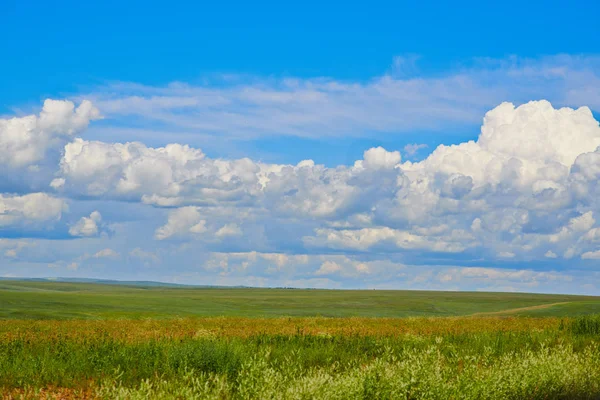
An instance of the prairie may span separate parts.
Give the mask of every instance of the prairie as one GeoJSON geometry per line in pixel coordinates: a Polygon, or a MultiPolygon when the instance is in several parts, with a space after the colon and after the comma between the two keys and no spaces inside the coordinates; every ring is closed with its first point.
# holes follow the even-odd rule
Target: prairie
{"type": "Polygon", "coordinates": [[[270,289],[175,288],[38,282],[3,282],[0,291],[0,386],[4,398],[208,399],[526,399],[600,399],[600,334],[599,299],[591,297],[521,294],[381,291],[337,291],[270,289]]]}
{"type": "Polygon", "coordinates": [[[315,290],[293,289],[217,288],[165,287],[134,285],[107,285],[103,284],[19,281],[0,281],[0,319],[41,319],[156,318],[224,316],[275,317],[286,316],[361,317],[458,316],[501,312],[505,315],[566,316],[600,313],[600,297],[514,293],[450,292],[377,290],[315,290]]]}

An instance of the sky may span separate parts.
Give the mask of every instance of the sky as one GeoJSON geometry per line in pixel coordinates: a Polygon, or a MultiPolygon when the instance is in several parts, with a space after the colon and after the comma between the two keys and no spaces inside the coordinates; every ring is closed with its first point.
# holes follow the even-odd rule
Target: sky
{"type": "Polygon", "coordinates": [[[0,229],[0,277],[77,277],[200,284],[281,287],[517,291],[600,295],[600,46],[599,3],[583,1],[576,7],[553,1],[459,2],[304,2],[293,5],[280,2],[59,2],[3,0],[0,4],[0,229]]]}

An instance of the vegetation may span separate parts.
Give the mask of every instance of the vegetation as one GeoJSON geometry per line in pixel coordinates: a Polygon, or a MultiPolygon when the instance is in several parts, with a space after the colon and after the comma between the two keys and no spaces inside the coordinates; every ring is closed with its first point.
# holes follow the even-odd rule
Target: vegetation
{"type": "Polygon", "coordinates": [[[0,385],[9,395],[36,397],[43,393],[58,393],[64,398],[66,392],[75,397],[122,398],[219,398],[224,399],[265,398],[474,398],[598,398],[600,394],[600,349],[598,345],[600,317],[582,317],[575,319],[509,317],[367,319],[287,318],[270,319],[222,318],[146,321],[117,320],[107,321],[5,321],[1,324],[0,349],[0,385]]]}
{"type": "Polygon", "coordinates": [[[433,310],[425,292],[379,292],[150,288],[68,284],[12,283],[16,288],[0,290],[0,300],[5,317],[16,313],[19,319],[0,319],[0,386],[5,398],[39,398],[206,399],[398,399],[600,399],[600,316],[586,315],[593,311],[596,298],[515,294],[426,292],[439,302],[433,310]],[[360,315],[367,312],[366,303],[373,308],[369,315],[404,315],[408,313],[471,314],[457,317],[434,317],[380,318],[357,316],[343,318],[279,316],[292,309],[302,316],[310,313],[310,306],[324,302],[313,314],[335,312],[326,300],[346,306],[335,315],[360,315]],[[576,304],[581,304],[581,317],[527,317],[522,314],[577,312],[576,304]],[[212,315],[220,310],[229,317],[167,317],[168,303],[182,315],[212,315]],[[153,310],[153,318],[134,313],[162,297],[165,305],[153,310]],[[17,294],[35,293],[47,296],[23,298],[19,307],[17,294]],[[99,304],[99,308],[84,313],[85,307],[76,302],[80,298],[83,305],[99,304]],[[308,299],[305,307],[293,302],[296,295],[308,299]],[[262,317],[240,317],[242,310],[262,317]],[[22,304],[34,307],[35,319],[22,304]],[[101,310],[102,300],[111,307],[101,310]]]}
{"type": "Polygon", "coordinates": [[[494,313],[501,312],[505,315],[562,316],[600,313],[600,297],[506,293],[410,291],[265,289],[231,288],[200,288],[112,285],[80,283],[0,281],[0,319],[61,319],[76,318],[80,319],[109,318],[165,318],[199,316],[238,316],[271,317],[286,316],[369,317],[448,316],[494,313]]]}

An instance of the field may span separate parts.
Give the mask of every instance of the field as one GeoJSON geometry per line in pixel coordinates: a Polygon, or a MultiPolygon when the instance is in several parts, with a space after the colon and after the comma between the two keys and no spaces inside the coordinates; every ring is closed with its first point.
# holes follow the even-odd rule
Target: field
{"type": "Polygon", "coordinates": [[[507,399],[600,398],[600,316],[600,298],[557,295],[388,291],[342,291],[275,289],[177,288],[63,283],[0,281],[0,387],[5,398],[180,398],[249,399],[253,398],[310,399],[314,398],[357,399],[381,398],[392,399],[507,399]]]}
{"type": "Polygon", "coordinates": [[[223,288],[171,288],[167,287],[106,285],[82,283],[0,281],[0,319],[79,319],[203,317],[214,316],[278,317],[283,316],[363,317],[460,316],[495,313],[499,315],[546,316],[567,316],[600,313],[600,297],[503,293],[407,291],[372,291],[275,289],[223,288]]]}

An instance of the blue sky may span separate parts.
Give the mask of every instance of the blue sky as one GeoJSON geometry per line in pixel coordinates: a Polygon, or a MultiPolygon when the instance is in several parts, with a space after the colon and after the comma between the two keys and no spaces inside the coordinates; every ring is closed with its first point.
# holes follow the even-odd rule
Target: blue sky
{"type": "Polygon", "coordinates": [[[72,276],[260,286],[371,287],[600,293],[600,218],[596,150],[600,142],[600,57],[598,3],[585,1],[574,8],[558,2],[420,2],[336,3],[304,2],[295,6],[279,2],[235,3],[62,2],[58,4],[9,0],[2,3],[0,83],[0,276],[72,276]]]}
{"type": "MultiPolygon", "coordinates": [[[[370,4],[341,2],[305,2],[300,6],[271,2],[180,2],[176,4],[109,1],[98,3],[66,1],[58,5],[43,2],[7,0],[2,5],[3,21],[0,29],[5,55],[0,66],[0,74],[5,77],[0,94],[0,114],[10,114],[17,107],[34,108],[47,98],[63,98],[109,82],[122,81],[161,86],[175,81],[200,84],[208,80],[218,85],[224,75],[270,78],[301,78],[332,77],[339,81],[366,82],[394,70],[403,76],[440,76],[477,65],[484,59],[504,60],[509,57],[534,58],[558,54],[596,54],[600,51],[597,39],[600,33],[595,17],[599,7],[596,2],[585,2],[579,7],[565,7],[563,2],[533,1],[508,1],[496,6],[474,1],[460,2],[378,2],[370,4]],[[410,60],[395,67],[394,57],[410,60]]],[[[317,157],[319,161],[333,165],[353,160],[362,153],[364,145],[402,146],[407,144],[405,137],[375,137],[354,147],[339,143],[302,141],[295,146],[303,157],[317,157]],[[338,148],[336,156],[327,151],[332,145],[338,148]],[[311,154],[302,151],[306,147],[314,149],[311,154]]],[[[452,143],[478,135],[477,123],[444,131],[436,137],[427,136],[430,147],[440,143],[452,143]]],[[[295,161],[293,154],[282,159],[280,146],[273,156],[272,144],[259,142],[248,145],[243,151],[257,157],[268,157],[273,161],[295,161]]],[[[215,148],[214,156],[232,156],[215,148]]]]}

